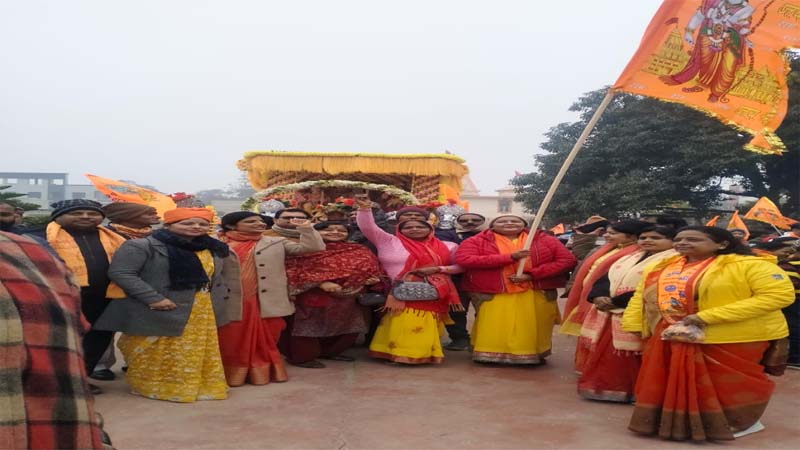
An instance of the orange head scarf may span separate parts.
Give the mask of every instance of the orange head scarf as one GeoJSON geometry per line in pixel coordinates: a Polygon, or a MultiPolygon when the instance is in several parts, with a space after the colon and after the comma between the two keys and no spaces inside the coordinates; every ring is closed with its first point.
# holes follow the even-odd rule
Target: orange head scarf
{"type": "Polygon", "coordinates": [[[164,224],[170,224],[193,218],[200,218],[210,222],[213,220],[214,214],[211,210],[204,208],[178,208],[164,212],[164,224]]]}

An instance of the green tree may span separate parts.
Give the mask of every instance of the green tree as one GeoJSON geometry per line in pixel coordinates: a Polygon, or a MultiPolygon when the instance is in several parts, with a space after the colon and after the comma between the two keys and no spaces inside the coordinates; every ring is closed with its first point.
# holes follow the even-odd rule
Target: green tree
{"type": "MultiPolygon", "coordinates": [[[[746,188],[744,195],[760,196],[765,195],[784,201],[784,214],[797,213],[800,196],[798,170],[800,159],[800,83],[797,75],[800,71],[800,59],[794,58],[790,90],[790,111],[778,133],[787,145],[787,152],[781,156],[760,155],[741,149],[750,138],[704,114],[684,106],[627,94],[618,94],[601,119],[564,179],[547,214],[550,223],[577,221],[595,213],[615,218],[643,211],[650,211],[672,207],[684,207],[704,211],[714,206],[726,192],[722,181],[734,178],[746,188]]],[[[535,210],[541,202],[556,173],[605,94],[606,89],[584,94],[569,110],[580,113],[580,121],[555,125],[546,134],[547,139],[541,146],[544,153],[534,157],[535,171],[518,177],[513,182],[517,189],[518,197],[528,209],[535,210]]]]}
{"type": "Polygon", "coordinates": [[[13,192],[2,192],[11,187],[7,185],[5,186],[0,186],[0,203],[6,203],[16,207],[22,208],[26,211],[39,209],[39,206],[35,204],[23,202],[18,199],[26,195],[13,192]]]}

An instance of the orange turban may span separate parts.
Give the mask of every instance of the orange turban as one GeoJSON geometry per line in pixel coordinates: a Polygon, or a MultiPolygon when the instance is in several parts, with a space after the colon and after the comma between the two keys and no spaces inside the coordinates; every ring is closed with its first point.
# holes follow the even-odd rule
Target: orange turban
{"type": "Polygon", "coordinates": [[[164,224],[170,224],[193,218],[200,218],[210,222],[213,220],[214,214],[211,210],[204,208],[178,208],[164,212],[164,224]]]}

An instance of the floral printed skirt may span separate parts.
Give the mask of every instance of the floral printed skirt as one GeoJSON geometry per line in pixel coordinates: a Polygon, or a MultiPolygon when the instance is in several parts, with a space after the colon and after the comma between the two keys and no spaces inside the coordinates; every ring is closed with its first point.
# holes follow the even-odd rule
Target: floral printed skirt
{"type": "Polygon", "coordinates": [[[199,400],[217,400],[226,398],[228,388],[221,359],[215,318],[209,293],[201,290],[196,295],[193,307],[182,335],[176,337],[123,335],[119,340],[118,345],[128,364],[126,379],[134,393],[148,398],[177,402],[193,402],[199,400]]]}
{"type": "Polygon", "coordinates": [[[440,341],[440,337],[444,329],[444,325],[441,321],[438,314],[428,311],[423,311],[406,308],[402,312],[385,314],[380,323],[371,342],[369,355],[375,358],[384,359],[399,363],[412,364],[441,363],[444,357],[440,341]]]}

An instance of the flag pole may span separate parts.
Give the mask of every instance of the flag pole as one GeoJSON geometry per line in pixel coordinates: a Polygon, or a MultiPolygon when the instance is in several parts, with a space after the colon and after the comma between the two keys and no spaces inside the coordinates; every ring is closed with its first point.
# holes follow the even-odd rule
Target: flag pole
{"type": "MultiPolygon", "coordinates": [[[[585,128],[559,170],[543,200],[537,211],[525,243],[524,249],[529,250],[531,246],[534,237],[541,224],[544,215],[556,191],[569,168],[602,115],[612,101],[615,94],[613,88],[609,88],[608,92],[587,124],[585,128]]],[[[519,266],[517,270],[517,276],[522,275],[526,258],[519,260],[519,266]]]]}

